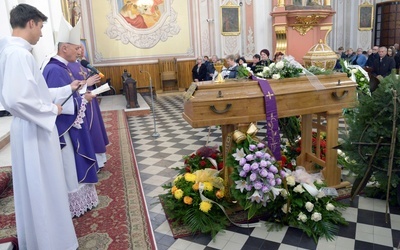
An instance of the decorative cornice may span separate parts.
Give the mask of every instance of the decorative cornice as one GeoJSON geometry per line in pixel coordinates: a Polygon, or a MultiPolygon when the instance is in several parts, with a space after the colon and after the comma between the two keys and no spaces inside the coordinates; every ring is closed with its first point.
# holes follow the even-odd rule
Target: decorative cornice
{"type": "Polygon", "coordinates": [[[312,14],[314,15],[300,16],[296,16],[295,19],[296,20],[293,26],[293,29],[297,31],[302,35],[304,35],[311,29],[316,25],[318,24],[320,20],[324,19],[328,16],[326,15],[322,15],[312,14]]]}

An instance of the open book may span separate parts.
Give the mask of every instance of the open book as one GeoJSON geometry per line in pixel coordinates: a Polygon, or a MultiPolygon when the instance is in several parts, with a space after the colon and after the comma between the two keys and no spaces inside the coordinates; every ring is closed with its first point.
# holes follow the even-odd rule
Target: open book
{"type": "Polygon", "coordinates": [[[108,83],[106,81],[106,83],[95,89],[90,92],[93,94],[98,95],[102,93],[110,90],[110,87],[108,83]]]}

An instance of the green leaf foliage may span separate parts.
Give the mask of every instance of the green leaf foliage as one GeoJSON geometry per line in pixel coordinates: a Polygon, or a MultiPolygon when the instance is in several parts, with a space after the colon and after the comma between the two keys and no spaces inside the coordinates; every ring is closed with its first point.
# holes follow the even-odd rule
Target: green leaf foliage
{"type": "Polygon", "coordinates": [[[394,116],[396,127],[399,127],[400,117],[400,98],[395,96],[395,90],[400,95],[400,81],[394,73],[382,80],[377,89],[369,96],[359,92],[359,104],[353,111],[346,114],[345,118],[349,128],[349,132],[343,144],[343,150],[350,160],[346,167],[358,175],[358,178],[362,178],[366,173],[368,164],[380,137],[382,137],[382,145],[377,152],[373,161],[372,175],[375,181],[379,185],[375,185],[373,192],[366,191],[376,197],[383,197],[382,193],[386,194],[388,184],[390,189],[390,200],[393,205],[397,202],[397,196],[395,190],[399,182],[400,151],[399,143],[400,135],[400,130],[397,131],[392,175],[391,179],[391,183],[388,183],[388,176],[387,174],[389,162],[390,145],[392,137],[393,118],[394,116]],[[397,100],[393,104],[393,98],[397,100]],[[366,143],[370,145],[360,145],[366,143]],[[393,108],[396,104],[396,109],[393,108]]]}

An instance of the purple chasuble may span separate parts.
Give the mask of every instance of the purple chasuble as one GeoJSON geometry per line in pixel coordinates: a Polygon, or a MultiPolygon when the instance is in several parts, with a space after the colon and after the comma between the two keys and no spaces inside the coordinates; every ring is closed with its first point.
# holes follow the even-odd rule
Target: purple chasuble
{"type": "Polygon", "coordinates": [[[265,106],[266,118],[267,138],[268,146],[272,152],[276,160],[279,161],[281,160],[280,135],[279,122],[278,120],[277,109],[276,99],[273,91],[269,83],[266,79],[258,78],[253,75],[252,79],[258,81],[260,87],[264,95],[265,106]]]}
{"type": "MultiPolygon", "coordinates": [[[[106,147],[109,143],[108,137],[106,131],[97,98],[93,98],[91,102],[87,104],[86,109],[86,118],[88,122],[88,125],[91,136],[93,142],[95,153],[106,153],[106,147]]],[[[88,70],[82,66],[78,61],[73,63],[68,63],[68,66],[75,80],[85,80],[88,75],[88,70]]],[[[88,86],[87,90],[93,90],[95,86],[88,86]]]]}
{"type": "MultiPolygon", "coordinates": [[[[98,169],[95,153],[88,129],[86,120],[81,124],[82,128],[78,129],[72,126],[77,116],[78,111],[82,102],[82,97],[77,93],[73,95],[75,107],[75,115],[69,115],[61,114],[56,118],[56,123],[59,135],[61,147],[65,147],[65,141],[63,137],[64,133],[69,133],[74,151],[76,169],[79,183],[98,183],[97,173],[98,169]]],[[[53,58],[51,59],[44,69],[43,74],[49,88],[64,87],[62,86],[69,85],[73,80],[72,75],[66,65],[58,60],[53,58]]]]}

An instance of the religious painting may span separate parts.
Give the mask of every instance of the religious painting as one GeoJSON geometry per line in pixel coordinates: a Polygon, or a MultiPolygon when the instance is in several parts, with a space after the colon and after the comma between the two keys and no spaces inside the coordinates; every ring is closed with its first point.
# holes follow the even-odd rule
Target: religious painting
{"type": "Polygon", "coordinates": [[[138,29],[147,29],[152,27],[158,22],[160,18],[165,12],[165,7],[164,0],[119,0],[118,2],[120,15],[124,18],[127,23],[138,29]]]}
{"type": "Polygon", "coordinates": [[[89,55],[87,47],[86,39],[81,39],[81,42],[80,40],[83,55],[82,56],[83,59],[89,60],[89,55]]]}
{"type": "MultiPolygon", "coordinates": [[[[130,43],[136,47],[142,49],[152,48],[157,45],[160,41],[164,42],[171,37],[178,35],[181,29],[177,22],[178,17],[177,13],[172,6],[173,0],[107,0],[111,5],[110,13],[107,14],[108,26],[105,33],[112,39],[118,40],[124,44],[130,43]]],[[[100,5],[97,0],[96,4],[100,5]]]]}
{"type": "Polygon", "coordinates": [[[367,31],[372,30],[373,26],[373,5],[368,2],[364,2],[363,4],[359,5],[358,25],[359,27],[357,28],[361,31],[367,31]]]}
{"type": "Polygon", "coordinates": [[[240,8],[239,6],[228,3],[227,5],[221,6],[221,10],[220,14],[221,20],[221,34],[225,36],[236,36],[240,34],[240,8]]]}

